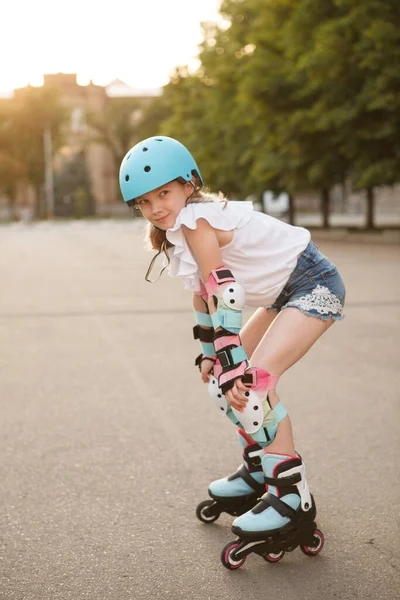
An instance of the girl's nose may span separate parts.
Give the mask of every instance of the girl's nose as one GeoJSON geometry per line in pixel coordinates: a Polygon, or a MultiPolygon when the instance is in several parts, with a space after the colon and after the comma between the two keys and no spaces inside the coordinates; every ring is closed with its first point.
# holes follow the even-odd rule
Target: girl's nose
{"type": "Polygon", "coordinates": [[[152,211],[154,215],[160,214],[161,210],[162,210],[161,205],[162,204],[154,203],[152,206],[152,211]]]}

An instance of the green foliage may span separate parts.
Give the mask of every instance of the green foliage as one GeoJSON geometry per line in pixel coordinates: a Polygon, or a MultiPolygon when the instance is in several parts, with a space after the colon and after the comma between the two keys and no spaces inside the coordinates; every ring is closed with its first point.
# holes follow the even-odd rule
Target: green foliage
{"type": "Polygon", "coordinates": [[[144,106],[140,121],[138,124],[137,135],[137,139],[142,140],[154,136],[160,135],[161,129],[161,123],[169,118],[171,114],[171,108],[163,96],[157,96],[153,98],[144,106]]]}
{"type": "Polygon", "coordinates": [[[116,168],[118,168],[123,158],[132,145],[139,140],[139,125],[141,120],[144,107],[141,98],[122,97],[109,99],[104,113],[90,112],[86,113],[86,119],[87,123],[91,129],[88,138],[88,142],[94,142],[102,144],[108,147],[111,151],[116,168]]]}
{"type": "Polygon", "coordinates": [[[94,204],[91,189],[91,184],[86,161],[85,152],[81,151],[63,162],[62,167],[57,170],[54,175],[54,194],[55,212],[56,216],[81,218],[83,216],[89,216],[94,214],[94,204]]]}
{"type": "MultiPolygon", "coordinates": [[[[61,106],[57,91],[51,87],[43,88],[28,87],[17,91],[15,98],[3,102],[0,106],[0,187],[10,198],[14,200],[17,184],[22,183],[28,183],[39,189],[45,178],[43,135],[46,128],[50,130],[52,137],[53,152],[61,146],[62,140],[62,127],[67,118],[68,114],[65,108],[61,106]]],[[[39,214],[39,195],[37,195],[35,212],[39,214]]]]}
{"type": "Polygon", "coordinates": [[[62,142],[61,128],[68,116],[67,110],[60,105],[58,91],[50,87],[44,87],[38,88],[28,87],[20,90],[12,104],[10,128],[9,130],[11,142],[15,151],[16,158],[24,165],[27,181],[35,186],[44,183],[44,165],[43,134],[46,128],[50,129],[52,136],[52,144],[54,153],[59,148],[62,142]]]}
{"type": "Polygon", "coordinates": [[[220,11],[229,24],[228,28],[211,23],[204,24],[203,39],[199,52],[200,68],[191,74],[186,67],[179,67],[164,90],[163,99],[164,109],[168,115],[161,125],[162,132],[179,138],[192,149],[209,186],[243,197],[249,193],[260,193],[266,188],[278,191],[284,189],[292,193],[303,189],[320,188],[327,203],[327,189],[351,176],[354,187],[366,188],[399,182],[400,173],[400,5],[396,0],[250,0],[223,0],[220,11]]]}

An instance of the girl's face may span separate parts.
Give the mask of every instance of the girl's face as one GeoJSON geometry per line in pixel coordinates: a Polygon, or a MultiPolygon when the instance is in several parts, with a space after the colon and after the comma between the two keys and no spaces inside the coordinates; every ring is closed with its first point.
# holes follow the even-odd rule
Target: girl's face
{"type": "Polygon", "coordinates": [[[167,230],[173,226],[180,211],[185,205],[187,200],[193,192],[193,188],[192,184],[188,182],[183,184],[177,181],[173,181],[143,195],[137,198],[135,203],[147,220],[160,229],[167,230]]]}

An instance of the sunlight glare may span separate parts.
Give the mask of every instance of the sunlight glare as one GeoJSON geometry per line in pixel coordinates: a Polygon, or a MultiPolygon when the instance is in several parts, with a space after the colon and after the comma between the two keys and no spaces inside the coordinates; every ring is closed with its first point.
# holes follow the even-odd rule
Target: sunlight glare
{"type": "Polygon", "coordinates": [[[77,73],[80,85],[88,84],[90,80],[99,85],[106,85],[117,77],[137,89],[153,89],[166,84],[174,66],[192,63],[197,54],[197,46],[201,40],[201,21],[223,21],[217,11],[221,0],[168,0],[115,0],[111,3],[100,3],[93,0],[70,0],[65,5],[51,0],[21,0],[17,3],[7,3],[7,8],[3,8],[0,29],[0,55],[9,57],[1,66],[0,93],[30,84],[42,85],[44,73],[77,73]]]}

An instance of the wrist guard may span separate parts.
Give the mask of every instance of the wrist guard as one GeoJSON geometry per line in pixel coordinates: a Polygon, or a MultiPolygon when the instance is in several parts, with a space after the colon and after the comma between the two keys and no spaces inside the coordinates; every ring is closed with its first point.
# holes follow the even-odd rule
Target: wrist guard
{"type": "Polygon", "coordinates": [[[195,366],[197,366],[200,372],[201,370],[201,366],[203,361],[205,360],[209,360],[213,362],[215,366],[216,360],[216,356],[207,356],[201,353],[201,354],[198,355],[195,360],[195,366]]]}
{"type": "Polygon", "coordinates": [[[239,335],[233,335],[223,330],[215,333],[214,344],[218,363],[221,369],[218,378],[218,384],[224,394],[233,387],[235,379],[239,378],[243,376],[248,366],[248,360],[240,339],[239,335]]]}
{"type": "Polygon", "coordinates": [[[214,336],[214,331],[212,328],[212,321],[210,315],[207,313],[203,313],[195,310],[196,319],[197,323],[193,328],[193,338],[199,340],[202,348],[202,353],[206,356],[215,356],[215,351],[213,342],[214,336]]]}
{"type": "Polygon", "coordinates": [[[229,332],[237,334],[240,330],[242,325],[242,310],[245,304],[245,293],[244,289],[240,284],[236,282],[231,271],[224,266],[212,271],[205,287],[207,291],[209,299],[214,298],[216,312],[211,315],[212,322],[214,329],[221,327],[229,332]]]}

